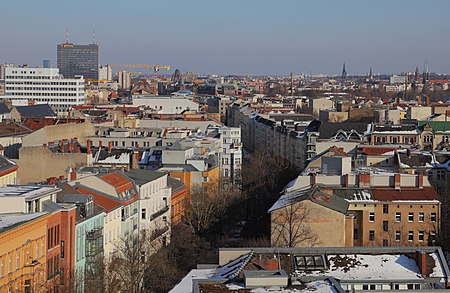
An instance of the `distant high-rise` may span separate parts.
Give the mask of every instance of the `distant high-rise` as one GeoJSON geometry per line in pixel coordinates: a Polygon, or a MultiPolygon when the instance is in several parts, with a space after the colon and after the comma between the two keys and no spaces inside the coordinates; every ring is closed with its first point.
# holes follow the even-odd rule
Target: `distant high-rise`
{"type": "Polygon", "coordinates": [[[51,66],[50,60],[46,59],[47,60],[43,60],[43,68],[50,68],[51,66]]]}
{"type": "Polygon", "coordinates": [[[59,69],[61,74],[66,78],[72,78],[81,75],[86,79],[91,79],[98,80],[99,74],[98,44],[76,45],[66,42],[66,43],[57,45],[57,66],[59,69]]]}
{"type": "Polygon", "coordinates": [[[347,77],[347,73],[345,63],[344,61],[342,72],[342,79],[346,79],[347,77]]]}

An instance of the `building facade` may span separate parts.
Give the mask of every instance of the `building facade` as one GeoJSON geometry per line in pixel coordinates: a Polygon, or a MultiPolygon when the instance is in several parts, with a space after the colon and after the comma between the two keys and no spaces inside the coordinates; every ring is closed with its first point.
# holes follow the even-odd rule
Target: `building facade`
{"type": "Polygon", "coordinates": [[[55,68],[38,68],[16,67],[5,68],[5,95],[2,99],[12,101],[12,106],[22,106],[32,104],[49,104],[55,112],[67,112],[71,106],[78,105],[83,105],[85,101],[84,81],[82,77],[66,78],[61,76],[59,70],[55,68]]]}
{"type": "Polygon", "coordinates": [[[82,76],[87,79],[99,80],[99,68],[98,51],[99,49],[97,44],[79,45],[68,43],[57,45],[57,66],[59,69],[61,74],[66,78],[73,78],[76,76],[82,76]]]}

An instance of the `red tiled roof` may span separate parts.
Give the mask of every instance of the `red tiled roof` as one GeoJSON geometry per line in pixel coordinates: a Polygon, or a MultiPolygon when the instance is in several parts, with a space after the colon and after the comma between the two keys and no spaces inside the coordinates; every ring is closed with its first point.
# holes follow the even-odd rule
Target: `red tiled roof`
{"type": "Polygon", "coordinates": [[[93,196],[94,198],[94,203],[102,207],[107,211],[105,212],[109,212],[121,206],[121,203],[117,200],[108,197],[98,193],[90,189],[84,188],[83,186],[79,186],[78,185],[77,190],[83,194],[88,194],[93,196]]]}
{"type": "Polygon", "coordinates": [[[100,178],[104,181],[111,185],[115,188],[118,193],[123,192],[123,191],[128,189],[133,188],[132,182],[117,172],[113,172],[102,176],[100,178]]]}
{"type": "Polygon", "coordinates": [[[359,148],[358,149],[358,153],[362,153],[368,155],[380,155],[397,149],[399,148],[393,147],[361,147],[359,148]]]}
{"type": "Polygon", "coordinates": [[[422,188],[403,188],[399,189],[391,188],[373,188],[372,192],[375,200],[382,201],[405,201],[422,200],[426,201],[435,200],[440,200],[438,195],[434,187],[424,187],[422,188]]]}
{"type": "Polygon", "coordinates": [[[349,155],[349,154],[342,150],[344,149],[340,148],[339,148],[335,146],[333,146],[329,149],[332,149],[342,155],[346,157],[350,156],[349,155]]]}

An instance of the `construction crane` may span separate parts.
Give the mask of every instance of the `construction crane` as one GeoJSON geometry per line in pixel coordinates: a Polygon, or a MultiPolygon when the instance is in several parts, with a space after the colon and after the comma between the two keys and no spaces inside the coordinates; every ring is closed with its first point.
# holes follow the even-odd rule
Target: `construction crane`
{"type": "Polygon", "coordinates": [[[162,69],[170,70],[171,67],[167,65],[162,65],[144,64],[108,64],[112,67],[127,68],[134,68],[153,69],[154,71],[155,72],[159,72],[161,68],[162,69]]]}
{"type": "Polygon", "coordinates": [[[196,102],[196,97],[197,87],[203,83],[203,81],[198,79],[196,80],[194,80],[193,83],[193,101],[196,102]]]}

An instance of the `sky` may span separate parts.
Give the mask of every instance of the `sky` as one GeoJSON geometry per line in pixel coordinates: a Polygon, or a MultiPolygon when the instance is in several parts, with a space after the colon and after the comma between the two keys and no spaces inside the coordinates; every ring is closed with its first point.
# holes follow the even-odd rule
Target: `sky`
{"type": "Polygon", "coordinates": [[[78,44],[92,43],[93,30],[100,49],[100,64],[117,63],[139,63],[169,65],[174,69],[179,68],[182,72],[191,71],[206,74],[288,75],[292,72],[311,74],[340,74],[345,61],[348,74],[366,74],[371,66],[374,73],[389,73],[412,72],[417,65],[422,70],[424,62],[428,62],[431,72],[450,73],[450,40],[448,33],[450,26],[450,0],[417,1],[413,0],[270,0],[165,0],[130,0],[126,1],[104,0],[3,0],[0,7],[0,63],[28,64],[32,66],[42,66],[42,59],[49,59],[56,67],[56,44],[65,42],[66,28],[69,32],[69,41],[78,44]]]}

